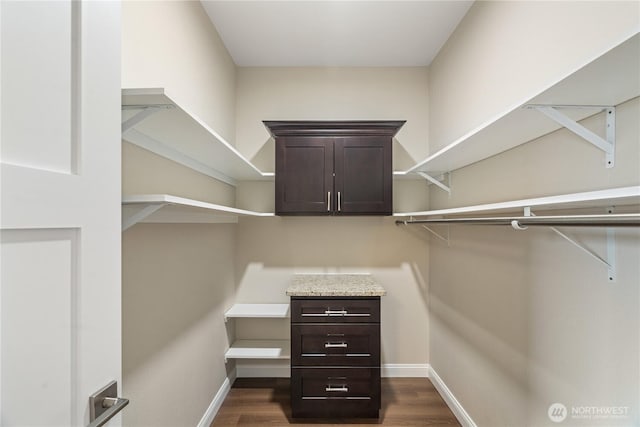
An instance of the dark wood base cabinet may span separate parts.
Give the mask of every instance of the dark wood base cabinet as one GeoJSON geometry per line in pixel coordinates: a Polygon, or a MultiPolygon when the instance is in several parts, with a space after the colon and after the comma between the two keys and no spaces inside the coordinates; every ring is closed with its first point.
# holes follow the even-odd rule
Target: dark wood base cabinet
{"type": "Polygon", "coordinates": [[[381,405],[380,367],[380,297],[335,298],[317,297],[291,297],[291,395],[292,417],[297,418],[378,418],[381,405]]]}
{"type": "Polygon", "coordinates": [[[291,386],[292,402],[292,417],[297,418],[309,417],[316,418],[378,418],[381,403],[380,388],[380,368],[292,368],[291,386]]]}

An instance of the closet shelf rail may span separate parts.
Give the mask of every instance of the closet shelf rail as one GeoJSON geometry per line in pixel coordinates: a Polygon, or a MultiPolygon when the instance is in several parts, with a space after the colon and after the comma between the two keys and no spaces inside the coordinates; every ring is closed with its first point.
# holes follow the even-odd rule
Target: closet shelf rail
{"type": "Polygon", "coordinates": [[[569,226],[584,227],[636,227],[640,226],[640,213],[635,213],[631,214],[586,215],[565,215],[543,216],[487,217],[465,218],[408,219],[410,220],[397,220],[395,225],[409,225],[413,224],[434,225],[453,225],[457,224],[466,225],[490,225],[499,226],[506,225],[514,227],[516,229],[523,229],[530,226],[544,226],[551,227],[560,226],[565,227],[569,226]]]}

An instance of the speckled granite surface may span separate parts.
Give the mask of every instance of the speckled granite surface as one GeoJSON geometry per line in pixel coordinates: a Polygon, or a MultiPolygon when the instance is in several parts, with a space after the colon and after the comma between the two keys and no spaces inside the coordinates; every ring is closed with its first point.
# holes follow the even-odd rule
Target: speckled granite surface
{"type": "Polygon", "coordinates": [[[377,296],[382,296],[386,295],[385,289],[369,275],[341,274],[302,274],[295,275],[291,284],[286,291],[286,296],[325,296],[329,297],[342,296],[354,297],[377,296]]]}

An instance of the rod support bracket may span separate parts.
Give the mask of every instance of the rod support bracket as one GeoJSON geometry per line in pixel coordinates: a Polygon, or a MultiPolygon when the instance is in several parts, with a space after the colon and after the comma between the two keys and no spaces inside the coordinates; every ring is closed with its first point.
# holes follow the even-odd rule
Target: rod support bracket
{"type": "Polygon", "coordinates": [[[528,228],[527,226],[523,226],[516,220],[512,220],[511,222],[511,226],[516,230],[520,231],[527,230],[528,228]]]}
{"type": "MultiPolygon", "coordinates": [[[[607,277],[609,283],[614,283],[616,279],[615,248],[615,229],[611,227],[606,228],[607,252],[606,260],[601,257],[581,243],[572,238],[555,227],[551,226],[550,229],[558,235],[597,261],[603,264],[607,267],[607,277]]],[[[524,207],[524,216],[535,216],[530,207],[524,207]]],[[[513,224],[515,223],[520,226],[517,221],[512,221],[512,226],[516,229],[525,229],[528,227],[518,228],[513,224]]],[[[613,214],[613,208],[611,207],[607,209],[607,214],[613,214]]]]}
{"type": "MultiPolygon", "coordinates": [[[[606,229],[607,249],[608,271],[608,283],[616,283],[616,275],[617,271],[616,266],[616,243],[615,228],[610,227],[606,229]]],[[[614,214],[614,207],[610,207],[606,209],[608,214],[614,214]]]]}

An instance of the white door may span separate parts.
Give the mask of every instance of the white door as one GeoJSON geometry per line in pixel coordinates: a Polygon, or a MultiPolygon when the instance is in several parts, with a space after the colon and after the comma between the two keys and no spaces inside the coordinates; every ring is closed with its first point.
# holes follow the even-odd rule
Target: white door
{"type": "MultiPolygon", "coordinates": [[[[86,426],[89,422],[88,396],[115,379],[121,388],[120,196],[120,3],[113,1],[0,1],[1,32],[0,189],[1,193],[0,352],[0,426],[86,426]]],[[[108,425],[115,426],[121,423],[117,415],[108,425]]]]}

